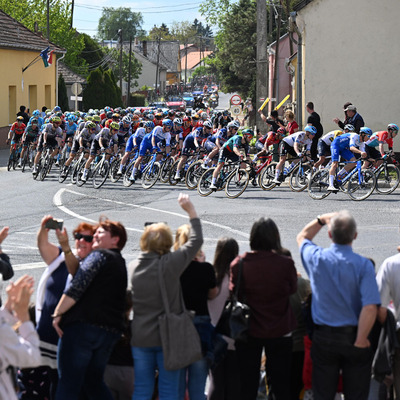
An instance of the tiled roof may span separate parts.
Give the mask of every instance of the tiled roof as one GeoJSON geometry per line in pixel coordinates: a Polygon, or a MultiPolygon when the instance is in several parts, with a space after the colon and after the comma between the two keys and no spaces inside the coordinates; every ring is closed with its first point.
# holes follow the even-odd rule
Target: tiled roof
{"type": "MultiPolygon", "coordinates": [[[[179,51],[179,42],[175,41],[160,41],[160,50],[159,63],[167,68],[167,72],[174,72],[178,71],[179,51]]],[[[157,63],[158,51],[158,41],[147,41],[147,58],[154,63],[157,63]]]]}
{"type": "Polygon", "coordinates": [[[63,63],[59,61],[58,70],[58,75],[62,74],[63,77],[66,84],[72,84],[76,82],[83,84],[86,84],[87,82],[85,78],[79,75],[74,72],[63,63]]]}
{"type": "Polygon", "coordinates": [[[296,4],[293,9],[296,11],[298,11],[305,7],[307,5],[314,0],[302,0],[296,4]]]}
{"type": "Polygon", "coordinates": [[[187,65],[186,64],[186,56],[183,55],[181,61],[181,70],[185,70],[187,66],[187,69],[190,70],[194,68],[203,60],[213,53],[212,51],[201,51],[201,53],[198,51],[194,51],[187,54],[187,65]]]}
{"type": "Polygon", "coordinates": [[[50,46],[50,50],[53,50],[57,53],[65,53],[66,50],[57,46],[38,34],[33,32],[0,9],[0,48],[8,48],[24,50],[40,51],[44,50],[48,46],[50,46]]]}

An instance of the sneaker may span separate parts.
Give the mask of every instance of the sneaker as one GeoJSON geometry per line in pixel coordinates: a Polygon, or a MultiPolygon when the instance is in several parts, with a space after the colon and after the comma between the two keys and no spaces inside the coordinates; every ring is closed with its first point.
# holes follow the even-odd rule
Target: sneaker
{"type": "Polygon", "coordinates": [[[123,174],[122,170],[118,170],[116,174],[119,176],[121,176],[123,174]]]}
{"type": "Polygon", "coordinates": [[[58,160],[55,162],[55,166],[59,167],[60,165],[60,164],[58,160]]]}
{"type": "Polygon", "coordinates": [[[327,188],[327,191],[333,192],[337,192],[338,190],[335,186],[331,185],[330,184],[327,188]]]}
{"type": "Polygon", "coordinates": [[[206,169],[208,169],[208,165],[203,163],[201,166],[201,168],[206,169]]]}
{"type": "Polygon", "coordinates": [[[38,170],[37,166],[34,166],[32,172],[32,174],[37,174],[37,168],[38,170]]]}
{"type": "Polygon", "coordinates": [[[85,175],[82,175],[81,180],[82,182],[86,182],[87,180],[87,175],[83,174],[85,175]]]}
{"type": "Polygon", "coordinates": [[[21,161],[19,161],[17,166],[18,168],[22,168],[22,164],[21,161]]]}
{"type": "Polygon", "coordinates": [[[278,185],[280,185],[282,183],[280,179],[278,178],[274,178],[272,181],[272,183],[274,183],[278,185]]]}
{"type": "Polygon", "coordinates": [[[134,176],[130,176],[129,179],[129,180],[131,183],[135,183],[135,179],[136,180],[134,176]]]}
{"type": "Polygon", "coordinates": [[[174,178],[175,180],[179,181],[181,178],[179,173],[177,173],[174,178]]]}
{"type": "Polygon", "coordinates": [[[217,190],[217,186],[213,183],[212,183],[209,188],[212,190],[217,190]]]}

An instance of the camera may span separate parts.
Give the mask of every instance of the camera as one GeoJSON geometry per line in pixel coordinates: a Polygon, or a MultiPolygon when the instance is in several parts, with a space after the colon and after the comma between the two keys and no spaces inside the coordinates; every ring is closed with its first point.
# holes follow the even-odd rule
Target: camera
{"type": "Polygon", "coordinates": [[[60,219],[51,219],[47,221],[45,225],[45,228],[50,229],[57,229],[62,230],[64,221],[60,219]]]}

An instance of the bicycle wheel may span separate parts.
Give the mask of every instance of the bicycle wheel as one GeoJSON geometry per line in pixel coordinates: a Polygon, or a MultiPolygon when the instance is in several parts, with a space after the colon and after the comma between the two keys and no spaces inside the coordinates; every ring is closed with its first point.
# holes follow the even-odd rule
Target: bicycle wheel
{"type": "Polygon", "coordinates": [[[79,187],[83,186],[86,182],[87,181],[83,181],[82,178],[85,168],[86,162],[82,162],[79,166],[79,167],[76,174],[76,185],[79,187]]]}
{"type": "Polygon", "coordinates": [[[225,188],[225,192],[228,198],[236,198],[240,196],[244,192],[248,185],[250,177],[248,171],[244,169],[240,169],[231,174],[227,179],[225,188]]]}
{"type": "Polygon", "coordinates": [[[110,169],[110,165],[108,160],[103,160],[105,161],[100,161],[96,166],[93,172],[93,187],[96,189],[100,188],[105,182],[107,180],[109,173],[110,169]]]}
{"type": "Polygon", "coordinates": [[[259,177],[259,186],[264,190],[269,190],[273,189],[276,185],[276,183],[272,182],[275,177],[276,165],[278,164],[274,162],[272,163],[271,163],[262,170],[259,177]]]}
{"type": "Polygon", "coordinates": [[[10,154],[7,166],[7,170],[10,171],[12,169],[14,162],[15,150],[13,150],[10,154]]]}
{"type": "Polygon", "coordinates": [[[212,182],[212,176],[215,169],[214,167],[206,170],[202,175],[199,180],[197,188],[198,193],[203,197],[210,195],[212,193],[212,189],[210,189],[210,186],[212,182]]]}
{"type": "Polygon", "coordinates": [[[161,171],[161,166],[159,162],[153,162],[155,163],[150,163],[150,164],[143,173],[141,181],[142,186],[144,189],[148,189],[152,187],[157,181],[161,171]]]}
{"type": "Polygon", "coordinates": [[[352,200],[359,201],[363,200],[367,198],[371,195],[375,188],[376,183],[376,179],[374,173],[370,170],[362,170],[360,177],[357,171],[350,177],[346,192],[352,200]]]}
{"type": "Polygon", "coordinates": [[[169,173],[171,169],[175,162],[175,160],[171,157],[169,157],[163,164],[161,169],[160,176],[159,178],[162,183],[166,183],[169,182],[169,173]]]}
{"type": "Polygon", "coordinates": [[[60,170],[58,178],[59,183],[62,183],[67,179],[68,175],[71,170],[71,166],[72,165],[68,166],[66,170],[64,172],[64,167],[60,170]]]}
{"type": "Polygon", "coordinates": [[[43,181],[51,170],[52,163],[52,159],[51,154],[47,154],[45,157],[42,167],[40,171],[40,180],[43,181]]]}
{"type": "Polygon", "coordinates": [[[113,159],[110,165],[110,178],[111,182],[115,183],[116,182],[120,179],[122,175],[118,174],[117,174],[119,170],[120,164],[121,159],[117,157],[113,159]]]}
{"type": "Polygon", "coordinates": [[[26,148],[25,151],[25,153],[21,163],[21,166],[22,172],[25,172],[26,165],[27,167],[29,163],[29,148],[26,148]]]}
{"type": "Polygon", "coordinates": [[[204,170],[202,167],[202,161],[197,161],[190,165],[185,175],[185,183],[188,189],[192,190],[197,188],[198,183],[200,178],[204,172],[204,170]]]}
{"type": "Polygon", "coordinates": [[[400,179],[400,174],[399,170],[394,164],[388,164],[381,169],[376,177],[376,189],[378,193],[385,194],[390,194],[398,187],[400,179]]]}
{"type": "Polygon", "coordinates": [[[300,170],[300,165],[297,165],[292,172],[290,176],[289,183],[289,185],[292,191],[299,192],[303,191],[308,185],[308,176],[311,175],[312,171],[310,165],[306,164],[303,164],[301,169],[300,170]]]}
{"type": "Polygon", "coordinates": [[[123,176],[123,186],[128,187],[130,187],[133,183],[130,179],[131,174],[135,163],[135,161],[131,161],[128,165],[123,176]]]}
{"type": "MultiPolygon", "coordinates": [[[[176,179],[175,179],[177,168],[178,165],[180,160],[179,159],[175,161],[171,168],[170,168],[168,177],[168,181],[170,185],[175,185],[180,181],[176,179]]],[[[181,173],[182,175],[182,171],[181,169],[181,173]]]]}
{"type": "Polygon", "coordinates": [[[308,193],[311,198],[317,200],[321,200],[328,196],[331,193],[327,189],[329,185],[329,171],[324,169],[325,170],[320,170],[313,173],[310,178],[308,184],[308,193]]]}

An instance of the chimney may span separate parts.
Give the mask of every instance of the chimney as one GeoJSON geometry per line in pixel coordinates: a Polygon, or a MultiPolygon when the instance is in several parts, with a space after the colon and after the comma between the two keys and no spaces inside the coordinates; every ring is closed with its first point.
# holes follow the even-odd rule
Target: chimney
{"type": "Polygon", "coordinates": [[[148,53],[147,48],[147,41],[143,41],[142,43],[143,47],[143,54],[146,58],[148,53]]]}

